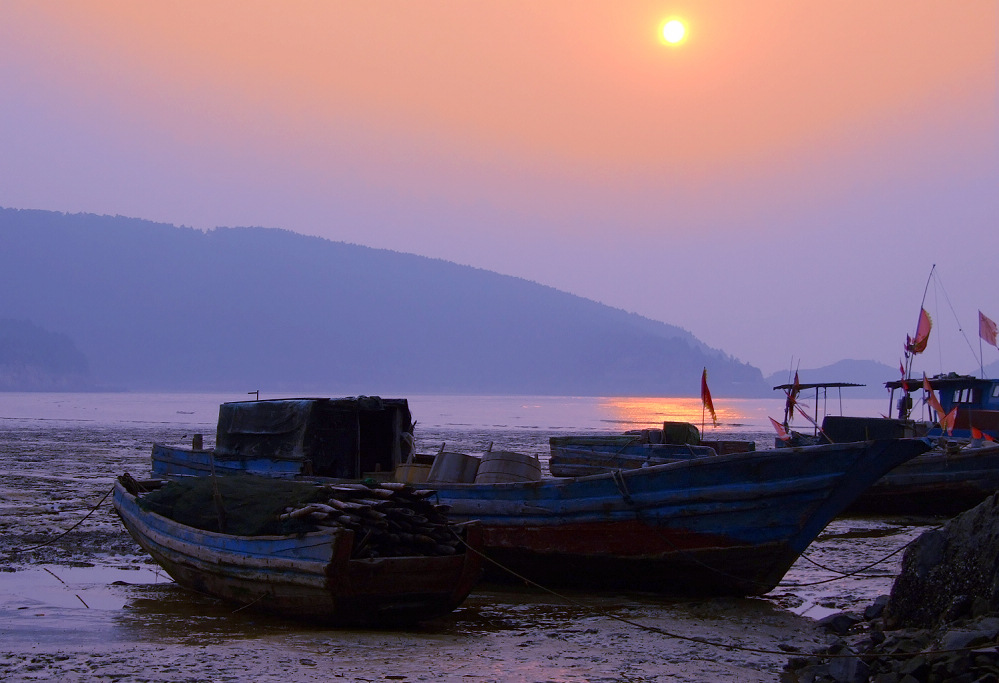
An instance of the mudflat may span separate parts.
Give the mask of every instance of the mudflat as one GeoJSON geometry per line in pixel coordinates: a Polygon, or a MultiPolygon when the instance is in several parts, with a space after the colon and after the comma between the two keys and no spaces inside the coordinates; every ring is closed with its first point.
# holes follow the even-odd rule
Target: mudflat
{"type": "MultiPolygon", "coordinates": [[[[918,535],[927,525],[921,520],[856,519],[835,521],[792,569],[779,589],[762,598],[677,601],[641,593],[549,592],[533,586],[480,586],[456,612],[408,630],[331,629],[264,616],[177,587],[126,534],[106,497],[118,475],[127,471],[139,478],[148,476],[151,442],[190,443],[192,428],[175,425],[138,425],[0,420],[0,680],[259,681],[435,681],[774,681],[790,654],[810,651],[827,640],[814,619],[838,610],[861,609],[890,587],[900,554],[858,576],[826,581],[876,562],[918,535]]],[[[476,434],[475,439],[487,438],[515,450],[546,450],[546,442],[535,434],[476,434]]],[[[471,437],[457,430],[432,435],[460,449],[471,437]]]]}

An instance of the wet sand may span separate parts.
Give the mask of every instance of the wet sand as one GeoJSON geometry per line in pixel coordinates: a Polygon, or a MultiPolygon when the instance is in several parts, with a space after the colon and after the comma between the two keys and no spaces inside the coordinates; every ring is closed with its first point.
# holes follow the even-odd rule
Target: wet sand
{"type": "MultiPolygon", "coordinates": [[[[529,587],[480,586],[455,613],[404,631],[328,629],[263,616],[178,588],[124,532],[107,499],[83,523],[79,522],[110,490],[117,475],[127,471],[140,478],[148,476],[151,442],[188,443],[198,425],[104,425],[91,422],[0,420],[0,680],[261,681],[353,680],[358,681],[776,681],[787,657],[697,643],[640,628],[640,624],[719,644],[782,652],[809,651],[827,639],[814,619],[843,609],[861,609],[889,588],[900,554],[863,576],[814,584],[871,563],[889,554],[926,528],[927,520],[853,519],[835,521],[790,572],[781,587],[763,598],[674,601],[648,594],[561,592],[557,595],[529,587]]],[[[445,430],[418,435],[428,452],[445,440],[449,449],[483,450],[490,441],[503,448],[540,453],[547,450],[546,438],[534,432],[445,430]]]]}

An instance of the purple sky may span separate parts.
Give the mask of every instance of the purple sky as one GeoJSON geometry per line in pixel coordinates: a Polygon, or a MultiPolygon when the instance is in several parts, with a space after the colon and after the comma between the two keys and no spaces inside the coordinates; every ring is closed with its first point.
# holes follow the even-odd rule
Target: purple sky
{"type": "MultiPolygon", "coordinates": [[[[999,7],[995,0],[802,3],[797,0],[686,2],[306,2],[7,2],[0,6],[0,206],[131,216],[195,227],[259,225],[446,259],[528,279],[686,328],[704,341],[769,373],[799,363],[807,369],[850,357],[897,364],[906,334],[914,332],[923,289],[933,263],[939,277],[926,302],[937,326],[920,366],[931,372],[977,368],[977,310],[999,321],[999,7]],[[688,38],[678,46],[663,43],[658,30],[669,16],[686,21],[688,38]],[[957,317],[971,345],[957,334],[957,317]]],[[[985,348],[985,363],[999,359],[996,349],[985,348]]]]}

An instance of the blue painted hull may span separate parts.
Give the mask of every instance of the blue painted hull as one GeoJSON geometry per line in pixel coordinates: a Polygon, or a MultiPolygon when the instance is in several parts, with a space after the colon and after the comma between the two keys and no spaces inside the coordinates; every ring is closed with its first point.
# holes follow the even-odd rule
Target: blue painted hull
{"type": "MultiPolygon", "coordinates": [[[[451,612],[465,599],[479,577],[481,560],[475,552],[445,557],[395,557],[371,559],[351,559],[352,532],[338,528],[298,535],[278,536],[240,536],[211,532],[186,526],[142,508],[135,497],[119,482],[114,489],[113,504],[129,534],[183,587],[241,605],[294,618],[346,625],[386,625],[414,623],[451,612]]],[[[478,546],[477,530],[472,529],[473,545],[478,546]]]]}
{"type": "Polygon", "coordinates": [[[938,447],[899,466],[880,479],[859,497],[846,511],[851,514],[907,514],[937,516],[952,516],[972,508],[999,490],[999,444],[988,444],[980,447],[965,446],[953,451],[938,447]]]}
{"type": "MultiPolygon", "coordinates": [[[[927,450],[927,443],[917,440],[888,440],[731,454],[577,478],[553,478],[517,484],[458,484],[430,483],[422,486],[436,490],[440,502],[451,505],[450,519],[481,521],[484,548],[496,576],[508,570],[542,583],[610,588],[632,588],[668,594],[755,595],[772,591],[798,556],[825,527],[872,484],[891,469],[927,450]]],[[[156,445],[153,454],[154,475],[204,475],[210,466],[210,454],[156,445]],[[190,457],[186,466],[181,466],[185,453],[190,457]]],[[[231,462],[215,461],[216,471],[225,471],[231,462]]],[[[247,463],[241,470],[263,467],[261,462],[247,463]]]]}

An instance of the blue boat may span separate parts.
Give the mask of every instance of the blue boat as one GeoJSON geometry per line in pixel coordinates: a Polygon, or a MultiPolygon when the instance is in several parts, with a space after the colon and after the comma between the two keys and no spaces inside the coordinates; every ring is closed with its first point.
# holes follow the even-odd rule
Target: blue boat
{"type": "MultiPolygon", "coordinates": [[[[439,502],[450,506],[450,518],[457,522],[479,520],[487,570],[494,579],[511,572],[541,583],[606,588],[630,588],[679,595],[758,595],[774,589],[791,565],[825,526],[876,480],[896,466],[924,452],[929,446],[921,440],[886,440],[727,454],[581,477],[548,477],[539,481],[485,484],[430,482],[420,485],[434,491],[439,502]]],[[[259,449],[245,459],[227,453],[157,445],[153,449],[153,472],[161,477],[247,471],[274,476],[301,476],[317,468],[307,465],[308,452],[301,453],[297,473],[289,472],[286,459],[270,461],[259,449]]],[[[355,469],[350,478],[362,478],[367,472],[355,469]]]]}
{"type": "MultiPolygon", "coordinates": [[[[954,427],[946,436],[958,439],[970,439],[974,437],[973,429],[993,439],[999,439],[999,379],[988,379],[950,373],[931,377],[926,380],[932,390],[938,394],[940,403],[945,415],[956,409],[954,427]]],[[[899,409],[898,419],[909,419],[912,407],[911,394],[924,391],[923,383],[917,380],[904,381],[886,382],[885,387],[891,391],[892,401],[899,409]],[[894,400],[896,390],[900,396],[898,402],[894,400]]],[[[939,424],[943,415],[936,415],[934,423],[929,426],[927,433],[930,437],[946,435],[939,424]]]]}
{"type": "Polygon", "coordinates": [[[663,423],[663,428],[635,430],[616,435],[582,435],[554,436],[549,438],[550,457],[549,470],[554,476],[583,476],[606,472],[616,469],[631,469],[717,455],[755,450],[755,443],[751,441],[718,440],[702,441],[697,427],[689,423],[668,421],[663,423]]]}
{"type": "MultiPolygon", "coordinates": [[[[912,394],[925,392],[921,380],[891,381],[884,383],[891,393],[888,417],[847,416],[832,414],[814,417],[821,420],[821,429],[807,435],[790,430],[795,443],[849,442],[867,439],[924,438],[934,446],[927,452],[902,464],[877,481],[846,509],[847,514],[910,514],[934,516],[950,516],[968,510],[999,490],[999,446],[994,441],[999,434],[999,380],[949,374],[926,379],[937,396],[944,415],[954,410],[955,424],[950,432],[942,428],[939,421],[943,417],[935,412],[924,419],[914,419],[912,394]]],[[[818,400],[818,391],[858,385],[843,383],[817,383],[779,386],[774,389],[793,390],[816,389],[816,405],[826,402],[818,400]]]]}
{"type": "MultiPolygon", "coordinates": [[[[437,617],[453,611],[465,599],[480,576],[481,561],[479,552],[470,551],[448,556],[354,557],[354,534],[348,529],[332,526],[309,532],[277,535],[240,535],[210,531],[180,523],[142,506],[143,485],[156,487],[163,482],[137,482],[126,475],[119,479],[113,491],[113,505],[130,535],[183,587],[245,607],[289,617],[339,625],[404,625],[437,617]]],[[[470,547],[478,548],[477,530],[472,524],[467,530],[466,540],[470,547]]]]}

